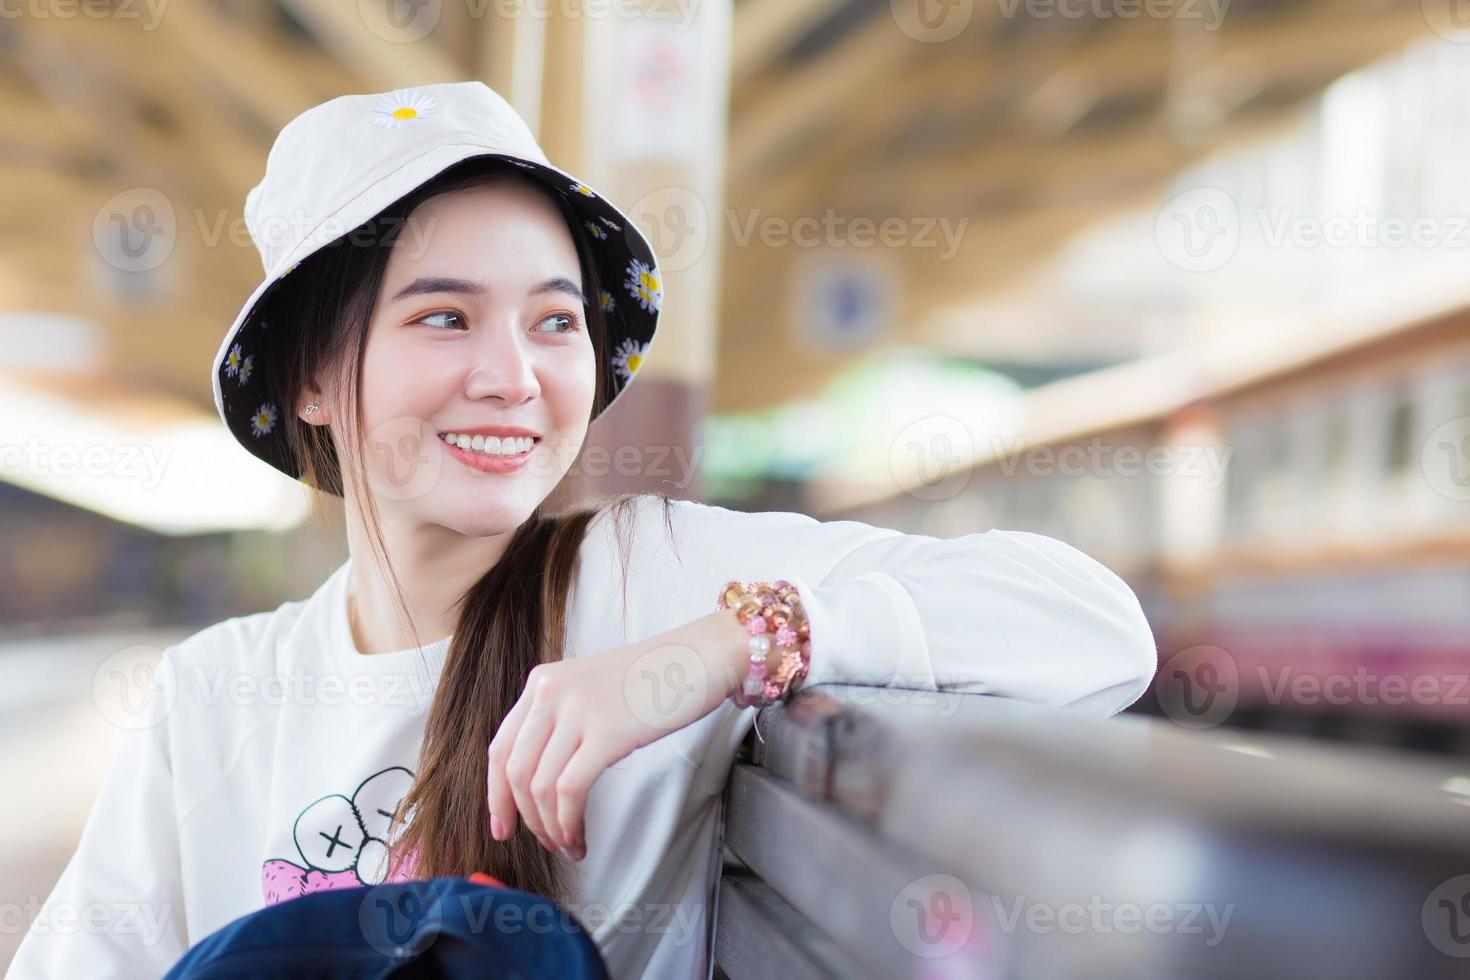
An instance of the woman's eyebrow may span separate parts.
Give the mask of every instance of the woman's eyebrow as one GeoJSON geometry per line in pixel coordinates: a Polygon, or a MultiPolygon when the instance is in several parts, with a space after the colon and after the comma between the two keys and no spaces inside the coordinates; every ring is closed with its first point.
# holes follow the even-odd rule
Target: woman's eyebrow
{"type": "Polygon", "coordinates": [[[481,284],[465,279],[442,277],[421,277],[413,281],[393,295],[391,302],[410,296],[433,293],[464,293],[479,295],[486,292],[486,288],[481,284]]]}
{"type": "MultiPolygon", "coordinates": [[[[393,295],[391,302],[411,296],[434,293],[461,293],[481,295],[489,291],[484,285],[470,280],[447,277],[419,277],[393,295]]],[[[589,299],[569,278],[557,276],[543,281],[530,289],[527,295],[537,295],[549,292],[565,292],[576,298],[585,306],[591,305],[589,299]]]]}
{"type": "Polygon", "coordinates": [[[576,298],[585,306],[591,305],[589,299],[575,283],[565,277],[557,276],[546,280],[531,289],[527,295],[537,295],[548,292],[565,292],[576,298]]]}

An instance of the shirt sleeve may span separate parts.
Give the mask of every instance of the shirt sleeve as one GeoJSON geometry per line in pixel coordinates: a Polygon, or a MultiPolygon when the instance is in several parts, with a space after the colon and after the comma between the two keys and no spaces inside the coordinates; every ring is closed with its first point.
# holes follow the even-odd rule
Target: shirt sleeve
{"type": "Polygon", "coordinates": [[[992,530],[943,539],[843,520],[824,522],[796,512],[747,513],[680,499],[672,504],[673,532],[680,568],[708,590],[711,610],[719,587],[729,580],[785,579],[798,588],[810,625],[810,662],[805,685],[829,682],[988,694],[1112,715],[1136,701],[1148,689],[1158,665],[1153,633],[1132,590],[1116,574],[1082,552],[1058,540],[1028,532],[992,530]]]}
{"type": "Polygon", "coordinates": [[[187,949],[168,717],[177,691],[170,647],[155,671],[147,697],[136,713],[117,717],[124,730],[74,854],[29,927],[6,974],[7,980],[40,980],[61,977],[132,978],[164,975],[187,949]]]}

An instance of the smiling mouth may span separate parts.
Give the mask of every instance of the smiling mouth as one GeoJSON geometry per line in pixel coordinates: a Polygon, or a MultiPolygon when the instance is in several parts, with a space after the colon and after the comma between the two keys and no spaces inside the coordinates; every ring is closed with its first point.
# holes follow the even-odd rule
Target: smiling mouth
{"type": "Polygon", "coordinates": [[[526,455],[542,440],[538,437],[523,436],[519,437],[472,436],[445,432],[438,437],[447,444],[463,451],[480,455],[490,459],[514,459],[526,455]]]}

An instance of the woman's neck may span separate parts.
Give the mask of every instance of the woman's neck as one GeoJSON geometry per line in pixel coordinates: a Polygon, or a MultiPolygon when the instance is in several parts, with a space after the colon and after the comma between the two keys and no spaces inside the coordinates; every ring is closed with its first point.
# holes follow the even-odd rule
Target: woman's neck
{"type": "Polygon", "coordinates": [[[348,545],[351,562],[349,621],[358,651],[366,655],[414,648],[442,639],[455,631],[459,615],[456,601],[499,561],[514,531],[483,537],[470,537],[437,525],[419,524],[409,529],[383,515],[382,526],[384,542],[414,628],[411,632],[402,615],[394,585],[382,565],[364,524],[348,512],[348,545]]]}

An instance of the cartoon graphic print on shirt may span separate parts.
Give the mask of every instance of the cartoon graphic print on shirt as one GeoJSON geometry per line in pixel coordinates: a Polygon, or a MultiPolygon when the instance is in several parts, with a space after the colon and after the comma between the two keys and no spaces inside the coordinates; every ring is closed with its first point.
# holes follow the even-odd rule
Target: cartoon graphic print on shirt
{"type": "MultiPolygon", "coordinates": [[[[403,767],[390,767],[365,779],[350,798],[336,793],[317,799],[299,814],[293,826],[293,837],[301,863],[286,859],[268,859],[262,866],[262,891],[267,905],[321,891],[378,884],[384,881],[388,854],[387,839],[389,824],[408,791],[415,774],[403,767]]],[[[395,882],[409,879],[407,872],[393,876],[395,882]]]]}

